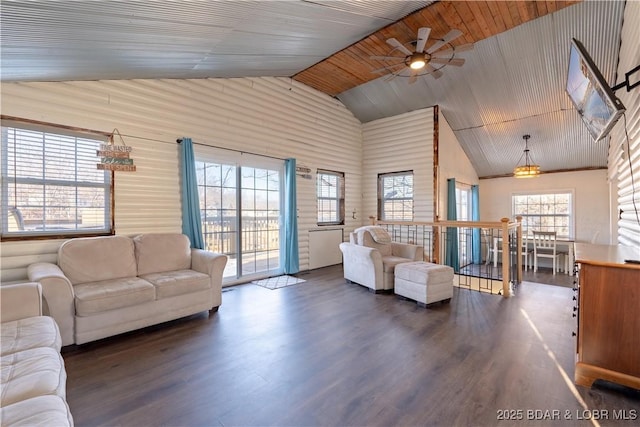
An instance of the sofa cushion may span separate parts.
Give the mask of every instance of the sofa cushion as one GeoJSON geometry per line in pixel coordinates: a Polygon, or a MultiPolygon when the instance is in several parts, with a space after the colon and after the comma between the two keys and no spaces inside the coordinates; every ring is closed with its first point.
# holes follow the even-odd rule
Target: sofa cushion
{"type": "Polygon", "coordinates": [[[133,238],[135,246],[135,254],[137,262],[137,270],[139,276],[155,273],[179,270],[191,269],[191,250],[189,238],[183,234],[171,233],[152,233],[137,236],[133,238]]]}
{"type": "Polygon", "coordinates": [[[54,349],[59,352],[61,348],[61,339],[58,331],[58,327],[53,318],[46,316],[36,316],[9,322],[1,323],[0,348],[0,355],[4,356],[8,354],[14,353],[29,349],[40,347],[49,347],[54,349]]]}
{"type": "Polygon", "coordinates": [[[76,238],[68,240],[61,245],[58,252],[58,265],[72,284],[100,281],[136,276],[137,274],[133,241],[129,237],[123,236],[103,236],[105,237],[76,238]]]}
{"type": "Polygon", "coordinates": [[[145,280],[137,277],[128,277],[120,279],[78,284],[74,286],[76,314],[78,316],[89,316],[93,314],[119,308],[133,306],[148,302],[155,300],[155,288],[152,284],[145,280]]]}
{"type": "Polygon", "coordinates": [[[63,361],[59,352],[52,348],[46,347],[40,347],[2,356],[1,361],[1,381],[2,389],[1,393],[0,406],[4,406],[37,396],[54,394],[65,398],[66,374],[63,361]]]}
{"type": "Polygon", "coordinates": [[[35,397],[0,408],[0,418],[2,421],[2,426],[53,426],[60,427],[73,426],[73,420],[67,404],[62,397],[55,395],[44,395],[35,397]]]}
{"type": "Polygon", "coordinates": [[[192,270],[178,270],[168,272],[147,274],[140,277],[156,286],[156,298],[160,299],[208,289],[210,288],[210,279],[208,275],[192,270]]]}

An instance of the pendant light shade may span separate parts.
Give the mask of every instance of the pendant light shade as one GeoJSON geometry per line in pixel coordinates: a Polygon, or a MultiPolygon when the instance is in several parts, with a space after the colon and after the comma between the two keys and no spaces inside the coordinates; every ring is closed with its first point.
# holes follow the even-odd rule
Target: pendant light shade
{"type": "Polygon", "coordinates": [[[524,135],[523,138],[525,141],[525,148],[523,154],[519,160],[518,165],[524,156],[524,164],[515,167],[513,173],[515,178],[530,178],[539,176],[540,172],[540,166],[532,163],[530,155],[530,151],[528,148],[528,140],[530,137],[530,135],[524,135]]]}

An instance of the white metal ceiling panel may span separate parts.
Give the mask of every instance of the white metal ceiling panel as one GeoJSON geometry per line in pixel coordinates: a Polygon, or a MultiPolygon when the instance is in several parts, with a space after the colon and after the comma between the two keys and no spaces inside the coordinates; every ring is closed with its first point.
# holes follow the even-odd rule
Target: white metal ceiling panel
{"type": "Polygon", "coordinates": [[[396,2],[392,1],[306,1],[298,0],[264,1],[187,1],[170,0],[148,1],[96,1],[2,0],[0,34],[2,41],[2,80],[10,81],[41,80],[45,81],[70,80],[268,76],[291,76],[415,10],[425,7],[433,1],[396,2]]]}
{"type": "Polygon", "coordinates": [[[384,76],[343,93],[337,96],[361,121],[366,122],[438,104],[480,177],[510,174],[524,148],[522,135],[531,134],[532,153],[543,171],[595,167],[606,167],[606,140],[594,145],[564,90],[571,37],[579,38],[588,49],[610,85],[616,82],[615,71],[618,57],[624,2],[586,1],[529,22],[477,43],[473,51],[462,53],[467,62],[460,68],[448,66],[443,69],[443,76],[437,80],[427,74],[411,85],[406,78],[396,78],[388,82],[384,76]]]}

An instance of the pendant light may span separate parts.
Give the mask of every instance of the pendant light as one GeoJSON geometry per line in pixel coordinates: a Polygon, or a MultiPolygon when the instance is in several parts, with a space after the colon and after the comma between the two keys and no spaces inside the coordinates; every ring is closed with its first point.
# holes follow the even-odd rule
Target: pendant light
{"type": "Polygon", "coordinates": [[[532,161],[529,153],[530,151],[528,148],[528,140],[531,136],[527,134],[522,137],[525,141],[525,148],[523,154],[519,160],[518,165],[524,156],[525,161],[523,165],[515,167],[513,173],[515,178],[530,178],[539,176],[540,172],[540,166],[532,163],[532,161]]]}

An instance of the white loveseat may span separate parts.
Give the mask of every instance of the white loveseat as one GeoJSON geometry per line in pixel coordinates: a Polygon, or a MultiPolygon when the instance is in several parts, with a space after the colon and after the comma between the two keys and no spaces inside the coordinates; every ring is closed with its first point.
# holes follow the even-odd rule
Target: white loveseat
{"type": "Polygon", "coordinates": [[[80,344],[209,310],[216,310],[221,304],[221,284],[227,256],[198,249],[192,249],[187,236],[175,233],[156,233],[130,237],[119,235],[113,236],[69,239],[59,247],[57,263],[35,263],[28,267],[29,280],[41,283],[48,314],[54,318],[59,326],[63,345],[80,344]]]}
{"type": "Polygon", "coordinates": [[[42,315],[42,297],[40,283],[25,283],[16,285],[4,285],[0,287],[1,315],[1,378],[0,423],[3,427],[16,426],[73,426],[73,419],[66,401],[66,373],[63,360],[60,354],[61,346],[61,338],[55,321],[50,317],[42,315]]]}
{"type": "Polygon", "coordinates": [[[416,245],[393,242],[385,229],[379,226],[363,226],[350,233],[350,242],[344,242],[339,245],[343,255],[343,267],[345,279],[367,287],[376,292],[393,290],[395,266],[401,263],[423,260],[423,247],[416,245]]]}

